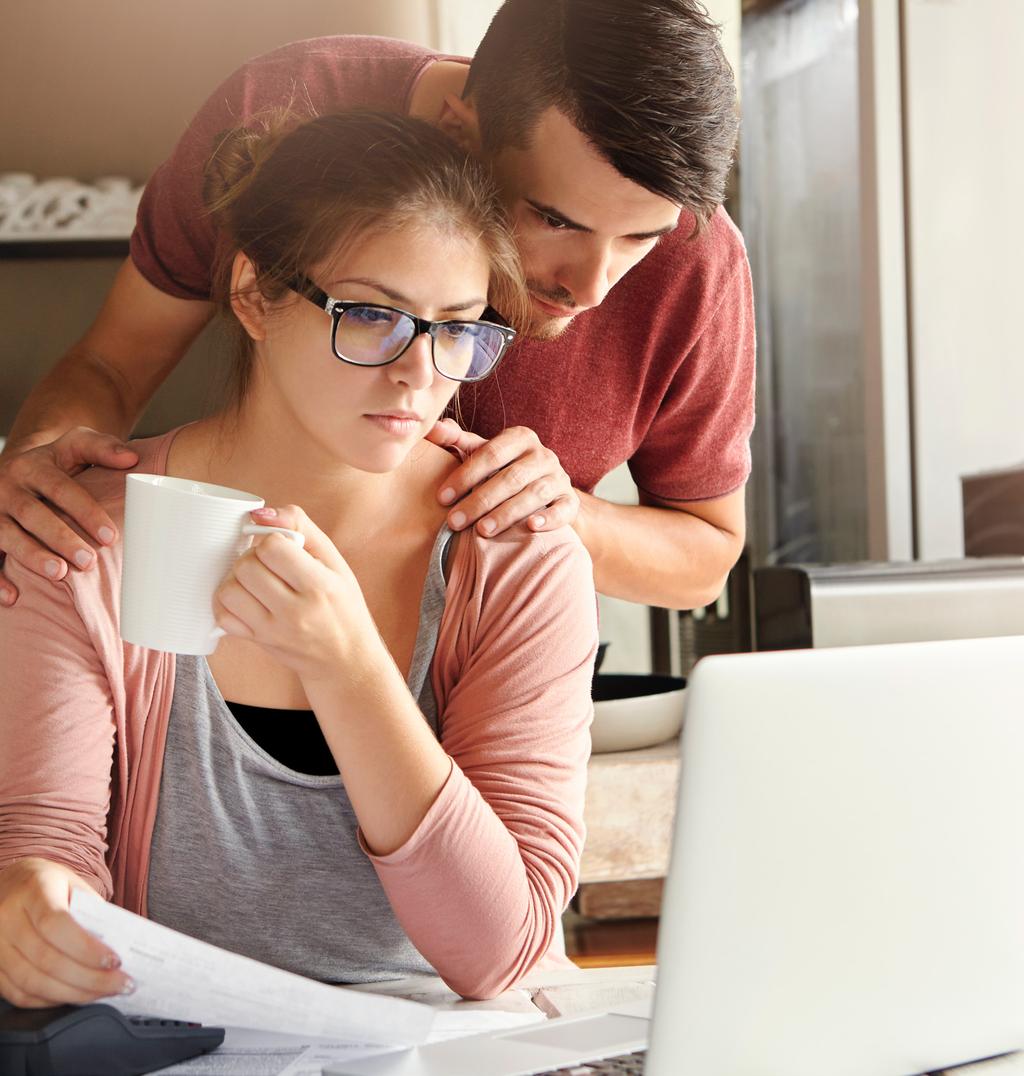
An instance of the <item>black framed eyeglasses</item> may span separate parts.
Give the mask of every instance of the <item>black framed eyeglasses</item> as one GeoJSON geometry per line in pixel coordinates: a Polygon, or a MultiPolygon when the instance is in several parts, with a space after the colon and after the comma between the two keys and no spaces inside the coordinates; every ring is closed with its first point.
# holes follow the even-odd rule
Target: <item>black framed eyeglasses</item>
{"type": "Polygon", "coordinates": [[[458,382],[475,382],[487,377],[495,368],[516,335],[515,330],[501,322],[500,316],[489,306],[480,320],[465,321],[461,320],[428,321],[400,308],[370,302],[341,300],[329,296],[304,275],[298,275],[286,282],[289,288],[329,314],[332,319],[332,351],[340,361],[359,366],[383,366],[396,361],[423,332],[430,336],[433,366],[442,376],[458,382]]]}

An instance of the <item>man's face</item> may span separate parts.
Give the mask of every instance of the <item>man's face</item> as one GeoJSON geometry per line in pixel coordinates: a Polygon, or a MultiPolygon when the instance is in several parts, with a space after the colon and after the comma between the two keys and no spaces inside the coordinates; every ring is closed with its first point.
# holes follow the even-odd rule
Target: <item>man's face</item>
{"type": "Polygon", "coordinates": [[[529,334],[539,339],[553,339],[566,329],[574,315],[600,304],[612,286],[651,250],[660,236],[676,228],[681,207],[623,177],[596,150],[562,112],[551,107],[542,114],[526,149],[504,148],[490,161],[512,220],[529,287],[534,318],[529,334]]]}

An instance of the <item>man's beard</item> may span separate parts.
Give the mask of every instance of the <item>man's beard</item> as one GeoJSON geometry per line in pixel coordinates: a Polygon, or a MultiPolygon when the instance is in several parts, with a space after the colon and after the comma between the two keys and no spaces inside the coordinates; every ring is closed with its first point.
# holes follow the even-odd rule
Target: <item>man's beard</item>
{"type": "MultiPolygon", "coordinates": [[[[545,314],[535,306],[531,310],[531,322],[525,334],[528,338],[541,341],[548,341],[556,339],[564,333],[572,322],[572,318],[554,317],[545,314]]],[[[571,293],[563,289],[553,295],[533,281],[527,280],[527,288],[531,294],[560,306],[567,307],[574,305],[571,293]]]]}
{"type": "Polygon", "coordinates": [[[564,334],[571,324],[572,319],[552,318],[543,315],[534,310],[530,325],[527,328],[524,335],[529,339],[540,341],[549,341],[557,339],[564,334]]]}

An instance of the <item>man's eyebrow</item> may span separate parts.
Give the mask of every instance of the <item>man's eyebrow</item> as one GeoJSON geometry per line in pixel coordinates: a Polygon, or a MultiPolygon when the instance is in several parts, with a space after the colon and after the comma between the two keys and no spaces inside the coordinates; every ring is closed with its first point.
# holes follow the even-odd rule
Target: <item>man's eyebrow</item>
{"type": "Polygon", "coordinates": [[[674,232],[678,226],[678,220],[677,222],[649,231],[629,234],[627,238],[642,240],[657,238],[674,232]]]}
{"type": "MultiPolygon", "coordinates": [[[[565,228],[588,234],[592,233],[593,229],[571,219],[554,207],[527,198],[525,201],[534,209],[545,216],[558,220],[565,228]]],[[[624,238],[639,240],[644,240],[661,237],[674,231],[678,225],[678,222],[657,229],[627,234],[624,238]]]]}
{"type": "Polygon", "coordinates": [[[574,221],[554,207],[528,198],[524,200],[535,210],[542,215],[558,220],[562,225],[571,230],[579,231],[585,233],[591,233],[593,229],[574,221]]]}
{"type": "MultiPolygon", "coordinates": [[[[345,284],[354,283],[370,287],[382,293],[395,303],[407,308],[412,304],[412,300],[403,294],[372,278],[341,278],[330,282],[330,287],[333,291],[345,284]]],[[[479,306],[486,306],[486,299],[482,297],[475,297],[458,303],[454,303],[438,308],[446,313],[457,313],[479,306]]]]}

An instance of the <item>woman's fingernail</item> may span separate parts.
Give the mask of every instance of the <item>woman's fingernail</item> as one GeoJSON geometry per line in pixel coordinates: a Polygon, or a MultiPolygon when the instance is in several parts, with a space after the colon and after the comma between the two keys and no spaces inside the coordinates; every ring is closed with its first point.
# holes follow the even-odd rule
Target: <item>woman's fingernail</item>
{"type": "Polygon", "coordinates": [[[531,518],[531,525],[537,529],[542,528],[546,522],[544,515],[537,515],[531,518]]]}
{"type": "Polygon", "coordinates": [[[92,562],[93,557],[90,551],[80,550],[74,554],[74,560],[77,566],[83,569],[89,566],[92,562]]]}
{"type": "Polygon", "coordinates": [[[102,966],[107,969],[115,969],[120,967],[121,962],[119,958],[116,954],[107,954],[103,959],[102,966]]]}
{"type": "Polygon", "coordinates": [[[115,537],[114,531],[110,527],[102,526],[98,532],[98,537],[100,541],[106,544],[110,544],[114,541],[115,537]]]}
{"type": "Polygon", "coordinates": [[[456,495],[454,489],[450,488],[444,488],[439,495],[439,499],[442,504],[448,504],[454,501],[456,495]]]}
{"type": "Polygon", "coordinates": [[[457,511],[450,516],[450,525],[455,529],[460,529],[466,524],[466,517],[464,513],[457,511]]]}
{"type": "Polygon", "coordinates": [[[129,977],[126,977],[121,990],[121,995],[129,995],[134,993],[136,989],[136,984],[134,980],[129,977]]]}
{"type": "Polygon", "coordinates": [[[272,518],[277,516],[277,513],[275,509],[270,507],[263,507],[252,511],[252,514],[260,516],[264,518],[272,518]]]}
{"type": "Polygon", "coordinates": [[[481,531],[486,534],[492,534],[496,528],[495,522],[491,520],[484,520],[480,525],[481,531]]]}
{"type": "Polygon", "coordinates": [[[55,579],[61,574],[61,563],[55,560],[51,559],[45,562],[44,567],[44,571],[48,577],[55,579]]]}
{"type": "Polygon", "coordinates": [[[9,605],[13,602],[13,595],[10,591],[4,590],[0,590],[0,604],[9,605]]]}

